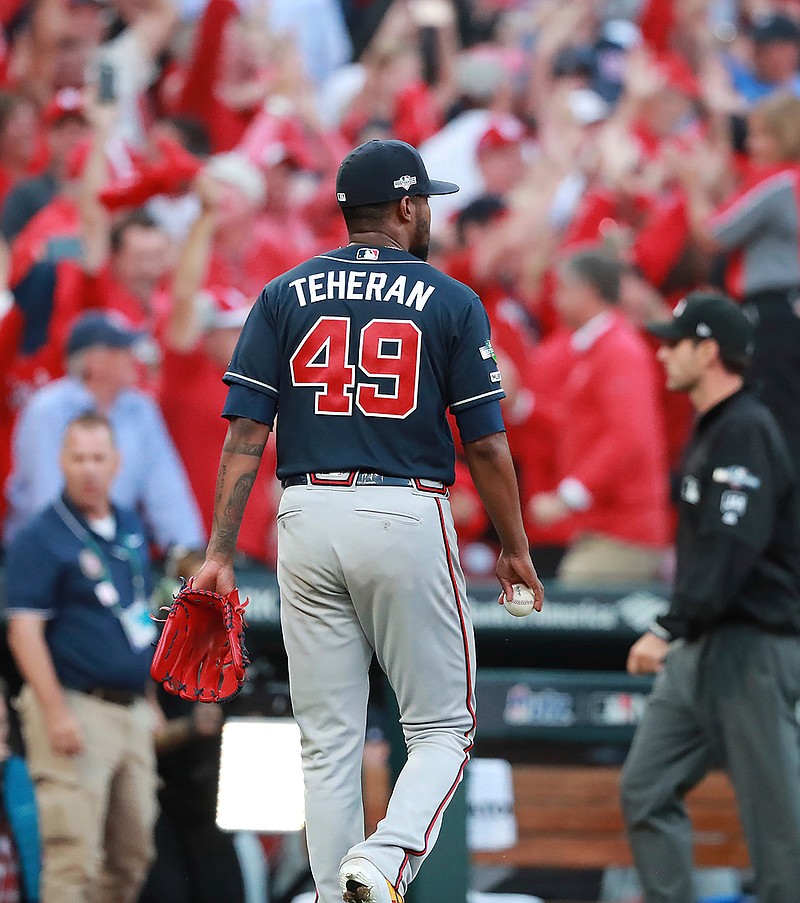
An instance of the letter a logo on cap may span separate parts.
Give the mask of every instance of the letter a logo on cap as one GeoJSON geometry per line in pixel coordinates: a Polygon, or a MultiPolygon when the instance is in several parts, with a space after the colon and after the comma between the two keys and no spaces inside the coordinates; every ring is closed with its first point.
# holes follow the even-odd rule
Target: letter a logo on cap
{"type": "Polygon", "coordinates": [[[417,184],[417,177],[406,174],[392,183],[395,188],[400,188],[407,191],[411,185],[417,184]]]}

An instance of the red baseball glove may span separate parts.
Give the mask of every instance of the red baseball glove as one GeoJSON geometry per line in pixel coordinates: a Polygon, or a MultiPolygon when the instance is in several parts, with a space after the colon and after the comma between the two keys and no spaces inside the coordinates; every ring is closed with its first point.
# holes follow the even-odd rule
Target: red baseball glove
{"type": "Polygon", "coordinates": [[[192,701],[221,703],[232,699],[241,691],[249,659],[244,643],[244,611],[250,599],[240,603],[237,588],[226,596],[211,591],[193,590],[191,580],[181,588],[169,609],[150,669],[151,676],[173,694],[192,701]]]}

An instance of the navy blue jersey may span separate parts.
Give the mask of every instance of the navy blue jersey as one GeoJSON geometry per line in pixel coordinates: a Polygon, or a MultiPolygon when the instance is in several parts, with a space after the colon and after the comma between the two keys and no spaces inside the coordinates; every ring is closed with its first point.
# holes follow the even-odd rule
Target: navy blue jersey
{"type": "Polygon", "coordinates": [[[491,344],[489,320],[479,299],[472,290],[403,250],[352,245],[311,259],[269,283],[250,312],[224,380],[230,387],[223,414],[227,417],[244,417],[271,425],[277,411],[277,477],[320,471],[361,471],[454,482],[454,445],[446,417],[448,407],[455,416],[463,442],[503,430],[499,401],[505,396],[491,344]]]}

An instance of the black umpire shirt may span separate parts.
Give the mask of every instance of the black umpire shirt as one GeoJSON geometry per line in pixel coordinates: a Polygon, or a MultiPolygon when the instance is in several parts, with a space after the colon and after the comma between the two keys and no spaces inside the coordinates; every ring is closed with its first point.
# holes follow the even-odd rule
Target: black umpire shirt
{"type": "Polygon", "coordinates": [[[696,638],[723,623],[744,622],[778,633],[800,634],[800,490],[785,439],[772,415],[750,390],[743,389],[719,403],[700,418],[685,453],[680,492],[676,579],[670,610],[656,621],[674,637],[696,638]]]}

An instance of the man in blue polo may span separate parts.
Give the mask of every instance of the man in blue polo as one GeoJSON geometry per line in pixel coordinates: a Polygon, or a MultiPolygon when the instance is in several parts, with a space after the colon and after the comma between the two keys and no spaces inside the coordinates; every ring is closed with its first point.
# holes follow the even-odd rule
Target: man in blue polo
{"type": "Polygon", "coordinates": [[[154,635],[147,599],[152,587],[144,531],[136,513],[111,504],[109,491],[120,462],[109,420],[93,412],[76,418],[67,427],[60,456],[65,492],[28,524],[10,545],[7,556],[8,642],[24,681],[19,706],[30,771],[36,787],[43,848],[42,903],[133,903],[152,859],[152,833],[156,810],[156,775],[152,731],[153,707],[145,700],[154,635]]]}

